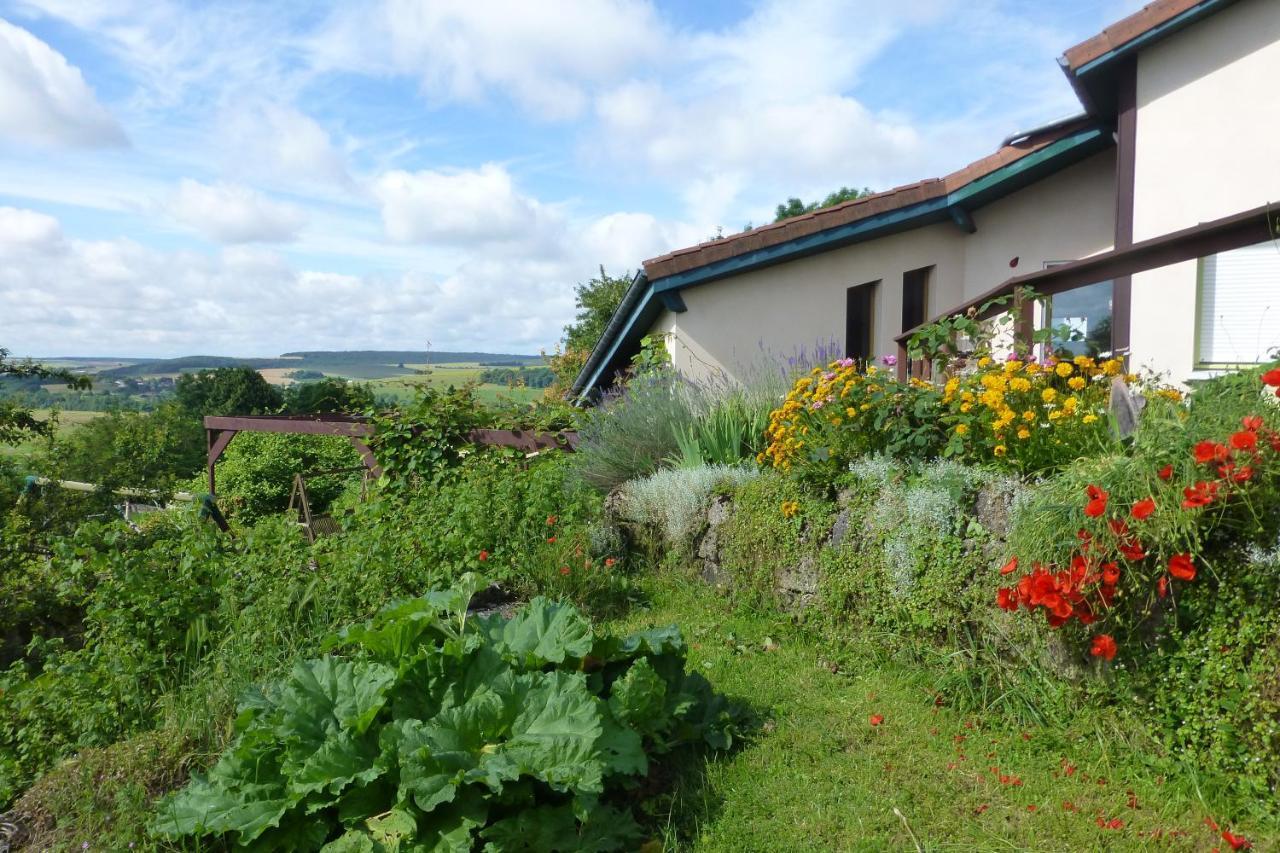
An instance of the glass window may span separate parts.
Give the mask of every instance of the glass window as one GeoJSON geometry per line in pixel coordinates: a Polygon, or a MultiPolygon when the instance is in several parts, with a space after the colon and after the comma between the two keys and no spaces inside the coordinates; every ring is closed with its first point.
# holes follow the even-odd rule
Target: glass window
{"type": "Polygon", "coordinates": [[[1067,352],[1073,355],[1089,355],[1095,357],[1112,352],[1112,326],[1113,282],[1109,280],[1085,286],[1044,298],[1037,313],[1037,329],[1055,329],[1053,347],[1056,352],[1067,352]]]}

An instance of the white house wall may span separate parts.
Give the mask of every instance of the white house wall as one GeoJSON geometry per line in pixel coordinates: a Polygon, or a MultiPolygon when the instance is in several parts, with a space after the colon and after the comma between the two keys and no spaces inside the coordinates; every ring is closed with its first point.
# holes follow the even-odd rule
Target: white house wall
{"type": "Polygon", "coordinates": [[[1013,275],[1042,269],[1044,262],[1081,257],[1111,248],[1114,231],[1114,152],[1110,149],[1005,198],[972,212],[978,231],[968,236],[948,221],[795,260],[681,291],[688,311],[678,314],[664,312],[649,331],[665,336],[675,365],[684,375],[703,381],[719,375],[739,380],[768,361],[790,358],[827,343],[843,349],[846,330],[846,289],[879,280],[874,309],[873,350],[878,355],[897,353],[894,338],[901,333],[902,273],[932,265],[927,311],[931,316],[995,286],[1013,275]],[[1016,269],[1009,266],[1013,257],[1020,258],[1016,269]]]}
{"type": "MultiPolygon", "coordinates": [[[[1139,54],[1137,68],[1137,116],[1134,221],[1134,240],[1142,240],[1280,200],[1280,3],[1275,0],[1242,0],[1139,54]]],[[[1131,347],[1135,362],[1180,380],[1195,376],[1195,350],[1197,262],[1187,262],[1133,276],[1131,347]]]]}

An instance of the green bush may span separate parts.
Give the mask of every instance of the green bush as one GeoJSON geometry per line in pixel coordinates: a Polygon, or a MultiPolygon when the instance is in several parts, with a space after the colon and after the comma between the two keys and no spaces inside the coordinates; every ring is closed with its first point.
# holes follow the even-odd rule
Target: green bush
{"type": "MultiPolygon", "coordinates": [[[[341,468],[358,468],[363,464],[360,455],[346,439],[337,437],[275,433],[241,432],[227,448],[216,469],[219,506],[228,514],[249,520],[284,511],[288,505],[295,475],[341,468]]],[[[351,473],[307,478],[306,487],[313,512],[321,512],[346,489],[356,488],[362,473],[351,473]]]]}
{"type": "Polygon", "coordinates": [[[512,617],[468,615],[468,601],[481,582],[468,575],[453,589],[390,605],[371,622],[344,630],[333,643],[349,653],[299,663],[288,678],[245,697],[236,720],[237,739],[209,772],[160,805],[156,829],[170,838],[232,836],[238,844],[267,849],[319,848],[334,850],[470,849],[481,839],[488,849],[634,850],[645,837],[625,803],[658,756],[697,744],[725,750],[732,744],[742,716],[697,673],[686,673],[683,642],[674,626],[621,638],[595,635],[589,623],[571,607],[538,598],[512,617]]]}
{"type": "Polygon", "coordinates": [[[629,480],[651,474],[679,452],[679,433],[695,428],[696,419],[693,389],[668,370],[637,375],[585,416],[575,457],[579,476],[593,487],[606,492],[629,480]]]}
{"type": "Polygon", "coordinates": [[[622,520],[642,531],[658,533],[655,546],[682,550],[688,548],[699,527],[712,495],[718,492],[728,492],[759,475],[755,468],[717,464],[661,470],[649,476],[628,481],[620,489],[618,508],[622,520]]]}

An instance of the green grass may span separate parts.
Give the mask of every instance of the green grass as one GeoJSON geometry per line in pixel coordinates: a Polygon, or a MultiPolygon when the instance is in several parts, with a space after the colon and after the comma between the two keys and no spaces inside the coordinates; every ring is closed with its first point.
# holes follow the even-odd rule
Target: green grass
{"type": "MultiPolygon", "coordinates": [[[[59,410],[58,415],[59,422],[57,432],[58,436],[64,436],[77,428],[81,425],[104,414],[100,412],[66,410],[59,410]]],[[[0,444],[0,456],[6,456],[21,460],[29,459],[42,445],[43,439],[36,439],[28,440],[15,445],[6,445],[0,444]]],[[[52,412],[47,409],[33,410],[37,417],[48,418],[52,412]]]]}
{"type": "MultiPolygon", "coordinates": [[[[435,387],[460,386],[469,382],[478,384],[481,374],[487,369],[475,363],[460,363],[456,364],[406,365],[406,368],[426,368],[430,372],[423,374],[408,374],[376,380],[370,383],[376,394],[396,397],[406,401],[412,399],[415,386],[430,385],[435,387]]],[[[477,397],[482,403],[493,404],[503,400],[512,400],[525,403],[532,402],[543,396],[543,389],[523,388],[509,388],[504,385],[486,383],[477,385],[477,397]]]]}
{"type": "Polygon", "coordinates": [[[1227,814],[1245,809],[1225,789],[1230,780],[1198,776],[1196,769],[1156,764],[1153,744],[1110,714],[1070,708],[1064,723],[1052,727],[1018,726],[993,715],[965,715],[954,710],[945,694],[937,706],[930,673],[874,648],[834,653],[829,645],[804,634],[782,616],[736,611],[700,583],[672,577],[648,583],[651,607],[620,620],[615,629],[678,622],[691,646],[690,660],[718,689],[752,704],[767,722],[752,742],[728,756],[684,769],[673,792],[658,802],[653,817],[667,829],[667,849],[740,851],[837,850],[1122,850],[1154,845],[1149,832],[1162,832],[1161,849],[1206,850],[1226,844],[1203,822],[1209,817],[1252,840],[1257,849],[1277,849],[1280,828],[1266,818],[1227,814]],[[1098,819],[1124,822],[1116,829],[1098,827],[1098,819]],[[881,725],[871,726],[871,715],[884,715],[881,725]]]}

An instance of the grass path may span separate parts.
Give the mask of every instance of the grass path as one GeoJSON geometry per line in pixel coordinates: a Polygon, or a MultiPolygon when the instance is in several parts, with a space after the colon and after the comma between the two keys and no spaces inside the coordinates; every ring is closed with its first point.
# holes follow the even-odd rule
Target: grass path
{"type": "Polygon", "coordinates": [[[1238,816],[1228,827],[1221,781],[1196,777],[1194,769],[1164,770],[1112,720],[1082,711],[1061,727],[1025,727],[958,713],[930,690],[927,674],[894,662],[887,655],[846,656],[833,666],[823,646],[790,626],[784,617],[737,612],[700,583],[667,579],[650,586],[651,606],[614,623],[618,629],[679,622],[691,647],[690,660],[722,691],[755,705],[767,719],[762,733],[730,756],[686,771],[669,799],[659,805],[655,817],[669,827],[668,848],[727,851],[858,850],[1191,850],[1232,849],[1206,821],[1210,818],[1249,838],[1258,850],[1280,849],[1280,836],[1274,822],[1238,816]]]}

